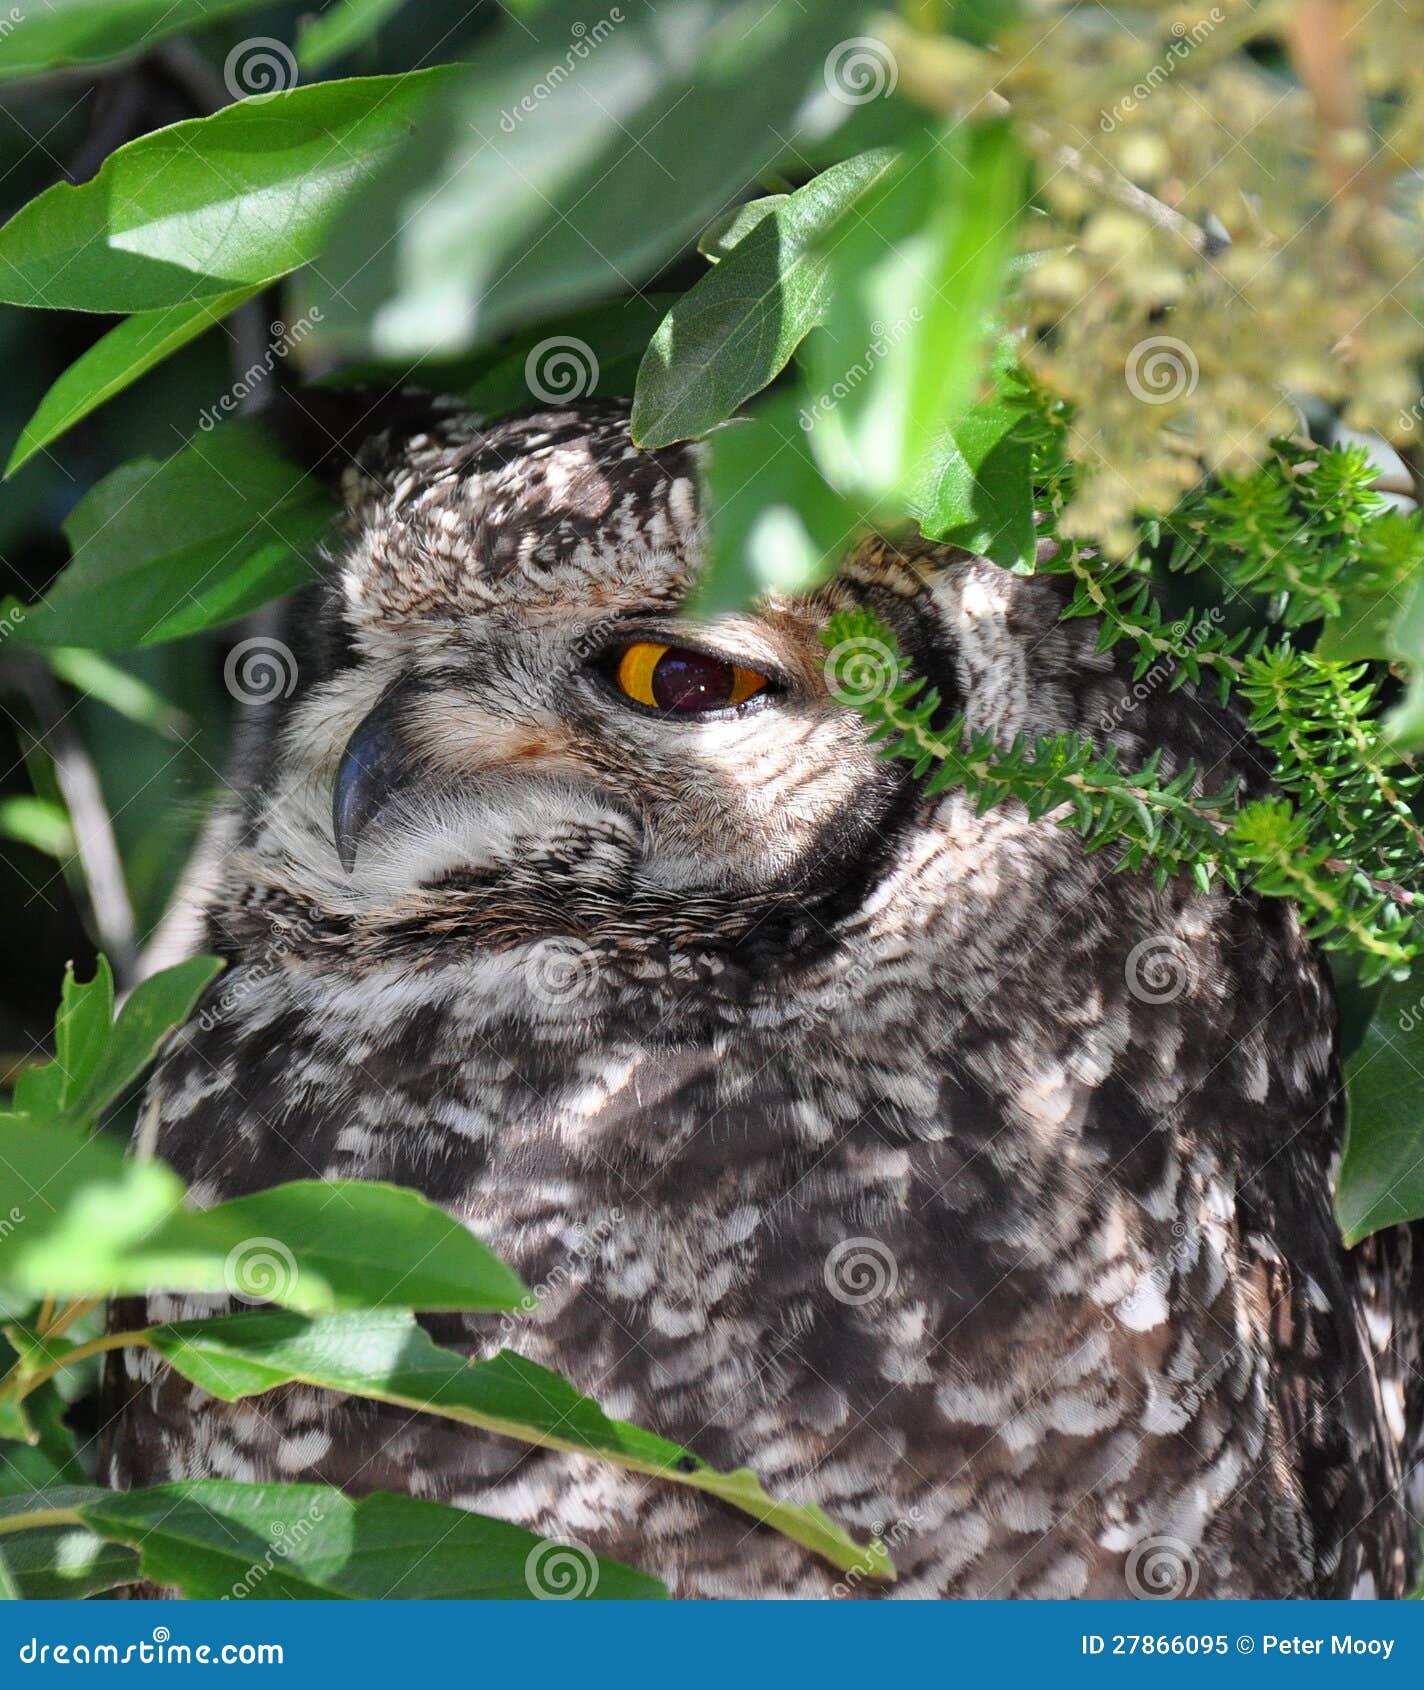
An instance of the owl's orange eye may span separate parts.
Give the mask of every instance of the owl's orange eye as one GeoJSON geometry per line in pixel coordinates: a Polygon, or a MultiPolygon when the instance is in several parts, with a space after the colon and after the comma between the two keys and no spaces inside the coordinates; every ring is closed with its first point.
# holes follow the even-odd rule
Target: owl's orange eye
{"type": "Polygon", "coordinates": [[[739,705],[769,685],[767,676],[700,651],[647,641],[630,644],[619,655],[613,670],[614,681],[626,696],[640,704],[665,711],[691,714],[739,705]]]}

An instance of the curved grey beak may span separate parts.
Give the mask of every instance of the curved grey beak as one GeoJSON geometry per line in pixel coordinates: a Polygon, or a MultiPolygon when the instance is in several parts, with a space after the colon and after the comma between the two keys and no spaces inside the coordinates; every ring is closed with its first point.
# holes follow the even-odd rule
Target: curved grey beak
{"type": "Polygon", "coordinates": [[[333,792],[333,835],[338,856],[347,874],[353,870],[361,834],[413,772],[411,754],[404,741],[400,718],[410,692],[409,683],[401,681],[390,687],[351,735],[338,765],[333,792]]]}

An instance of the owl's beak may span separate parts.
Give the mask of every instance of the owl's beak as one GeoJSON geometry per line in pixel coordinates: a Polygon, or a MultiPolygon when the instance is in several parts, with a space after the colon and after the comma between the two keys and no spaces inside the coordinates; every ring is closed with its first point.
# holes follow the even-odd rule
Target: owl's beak
{"type": "Polygon", "coordinates": [[[360,835],[411,774],[411,757],[403,737],[400,719],[408,688],[405,682],[397,682],[386,691],[352,734],[344,750],[336,774],[333,795],[333,835],[338,856],[347,874],[353,871],[360,835]]]}

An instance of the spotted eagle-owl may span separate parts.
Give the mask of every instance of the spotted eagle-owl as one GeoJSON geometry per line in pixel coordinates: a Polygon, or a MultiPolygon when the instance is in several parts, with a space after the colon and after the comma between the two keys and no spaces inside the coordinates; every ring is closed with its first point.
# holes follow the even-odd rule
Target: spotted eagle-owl
{"type": "MultiPolygon", "coordinates": [[[[341,467],[345,525],[317,584],[293,601],[288,628],[299,684],[258,711],[216,839],[204,943],[230,965],[157,1072],[158,1148],[207,1202],[296,1178],[376,1178],[416,1186],[466,1222],[543,1295],[512,1341],[607,1407],[893,1544],[897,1584],[847,1576],[698,1493],[396,1409],[295,1388],[221,1405],[141,1353],[122,1363],[109,1468],[121,1486],[203,1474],[401,1490],[481,1510],[636,1563],[693,1596],[1301,1596],[1404,1591],[1419,1535],[1407,1493],[1420,1409],[1408,1231],[1344,1252],[1329,1201],[1341,1123],[1335,1008],[1326,973],[1287,904],[1119,872],[1071,831],[1008,802],[981,813],[956,789],[928,799],[909,765],[878,758],[819,635],[831,610],[869,606],[952,707],[1000,737],[1076,729],[1139,764],[1153,751],[1260,791],[1266,775],[1238,720],[1193,688],[1140,687],[1087,621],[1062,621],[1063,585],[918,540],[861,542],[825,588],[712,620],[680,615],[699,560],[697,450],[638,451],[620,402],[545,409],[486,427],[451,404],[398,400],[341,467]]],[[[508,1337],[494,1317],[430,1319],[440,1341],[481,1354],[508,1337]]],[[[151,1318],[210,1307],[161,1298],[151,1318]]]]}

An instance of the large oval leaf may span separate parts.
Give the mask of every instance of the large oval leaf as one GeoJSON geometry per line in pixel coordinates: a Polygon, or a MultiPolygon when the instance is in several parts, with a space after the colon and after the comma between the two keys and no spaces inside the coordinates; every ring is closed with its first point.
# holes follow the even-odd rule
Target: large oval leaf
{"type": "Polygon", "coordinates": [[[78,186],[60,182],[22,208],[0,231],[0,300],[22,305],[99,312],[143,312],[267,283],[312,260],[340,206],[408,136],[414,116],[449,71],[443,68],[403,75],[338,81],[237,102],[211,115],[151,132],[112,153],[95,178],[78,186]]]}

